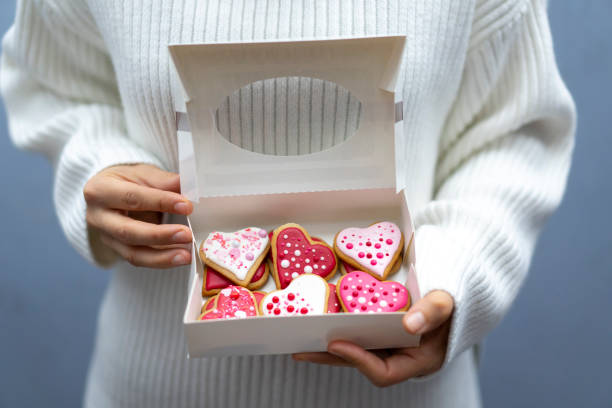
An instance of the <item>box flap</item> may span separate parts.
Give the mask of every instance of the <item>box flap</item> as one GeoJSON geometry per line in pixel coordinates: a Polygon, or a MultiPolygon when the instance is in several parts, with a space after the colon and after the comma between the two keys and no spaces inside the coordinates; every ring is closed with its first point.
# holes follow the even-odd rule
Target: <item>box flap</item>
{"type": "Polygon", "coordinates": [[[190,199],[196,202],[203,197],[381,188],[397,188],[395,158],[396,107],[395,92],[405,41],[405,36],[270,42],[195,44],[170,46],[170,51],[181,83],[178,87],[183,94],[183,100],[174,104],[180,113],[183,103],[190,123],[187,127],[181,117],[180,142],[181,178],[190,199]],[[328,150],[299,156],[277,156],[246,151],[220,136],[215,119],[216,110],[228,96],[242,87],[259,80],[292,76],[312,77],[333,82],[349,90],[362,104],[360,126],[352,137],[328,150]]]}

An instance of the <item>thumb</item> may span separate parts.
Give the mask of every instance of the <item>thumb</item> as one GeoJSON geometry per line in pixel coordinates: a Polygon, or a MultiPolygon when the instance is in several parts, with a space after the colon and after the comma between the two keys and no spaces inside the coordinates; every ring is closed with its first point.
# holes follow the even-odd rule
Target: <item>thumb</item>
{"type": "Polygon", "coordinates": [[[403,323],[406,330],[412,334],[422,334],[428,332],[437,328],[450,318],[454,307],[454,299],[446,292],[441,290],[437,290],[429,293],[415,304],[405,315],[403,319],[403,323]]]}

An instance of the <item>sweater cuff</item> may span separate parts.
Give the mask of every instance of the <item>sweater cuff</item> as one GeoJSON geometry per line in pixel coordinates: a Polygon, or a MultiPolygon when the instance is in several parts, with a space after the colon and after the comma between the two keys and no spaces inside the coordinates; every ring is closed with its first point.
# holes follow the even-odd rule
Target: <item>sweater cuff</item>
{"type": "Polygon", "coordinates": [[[156,156],[127,139],[122,137],[115,137],[105,140],[104,146],[95,146],[90,150],[95,154],[88,154],[81,156],[72,155],[69,160],[71,165],[61,169],[61,164],[56,178],[55,197],[55,204],[62,227],[68,240],[78,253],[90,262],[100,267],[109,268],[118,260],[116,253],[100,242],[99,232],[89,229],[86,220],[86,204],[82,191],[87,181],[101,171],[111,166],[133,164],[148,164],[156,166],[162,169],[166,167],[156,156]],[[78,190],[74,192],[75,184],[79,185],[78,190]]]}
{"type": "Polygon", "coordinates": [[[443,369],[450,361],[462,352],[480,342],[495,323],[495,297],[487,279],[481,279],[484,268],[483,252],[474,248],[474,242],[466,238],[459,228],[435,225],[424,225],[417,229],[415,237],[416,265],[416,272],[422,296],[434,290],[443,290],[449,293],[454,300],[454,308],[443,369]]]}

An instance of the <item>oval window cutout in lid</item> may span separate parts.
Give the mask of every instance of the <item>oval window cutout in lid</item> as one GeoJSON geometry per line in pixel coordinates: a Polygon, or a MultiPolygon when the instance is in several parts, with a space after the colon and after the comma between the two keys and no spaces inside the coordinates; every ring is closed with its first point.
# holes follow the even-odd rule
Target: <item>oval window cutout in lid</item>
{"type": "Polygon", "coordinates": [[[272,78],[253,82],[237,90],[225,99],[215,112],[215,119],[219,134],[231,143],[245,150],[269,155],[286,156],[304,155],[324,151],[340,144],[352,137],[358,129],[362,112],[362,103],[345,88],[333,82],[315,78],[294,76],[288,77],[272,78]]]}

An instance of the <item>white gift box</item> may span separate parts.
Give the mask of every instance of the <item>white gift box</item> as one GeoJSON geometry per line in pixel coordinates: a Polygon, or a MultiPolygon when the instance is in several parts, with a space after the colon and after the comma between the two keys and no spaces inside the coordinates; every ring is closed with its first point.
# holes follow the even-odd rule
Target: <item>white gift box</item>
{"type": "MultiPolygon", "coordinates": [[[[346,313],[284,317],[255,317],[243,319],[198,321],[202,305],[203,266],[198,255],[198,245],[212,231],[234,231],[251,225],[271,230],[290,221],[300,224],[313,236],[320,237],[332,246],[335,233],[346,227],[364,227],[381,220],[394,221],[404,232],[404,258],[400,270],[389,278],[407,284],[413,303],[420,298],[414,270],[414,232],[403,189],[406,183],[396,162],[404,160],[399,154],[402,138],[402,101],[396,100],[395,90],[405,44],[403,35],[363,38],[235,43],[193,44],[170,45],[170,51],[177,75],[173,96],[177,115],[177,131],[182,192],[194,203],[194,211],[188,221],[194,237],[191,267],[192,276],[184,318],[184,328],[190,357],[218,356],[241,354],[276,354],[325,350],[330,341],[340,339],[352,341],[366,348],[390,348],[419,345],[419,337],[407,334],[402,325],[403,313],[353,314],[346,313]],[[265,79],[297,76],[315,78],[333,82],[345,88],[362,103],[359,127],[351,137],[326,150],[302,155],[283,156],[260,154],[236,146],[221,135],[215,122],[217,109],[229,95],[248,84],[265,79]]],[[[271,276],[262,290],[267,292],[276,289],[271,276]]],[[[340,275],[339,271],[330,282],[334,283],[340,275]]]]}

